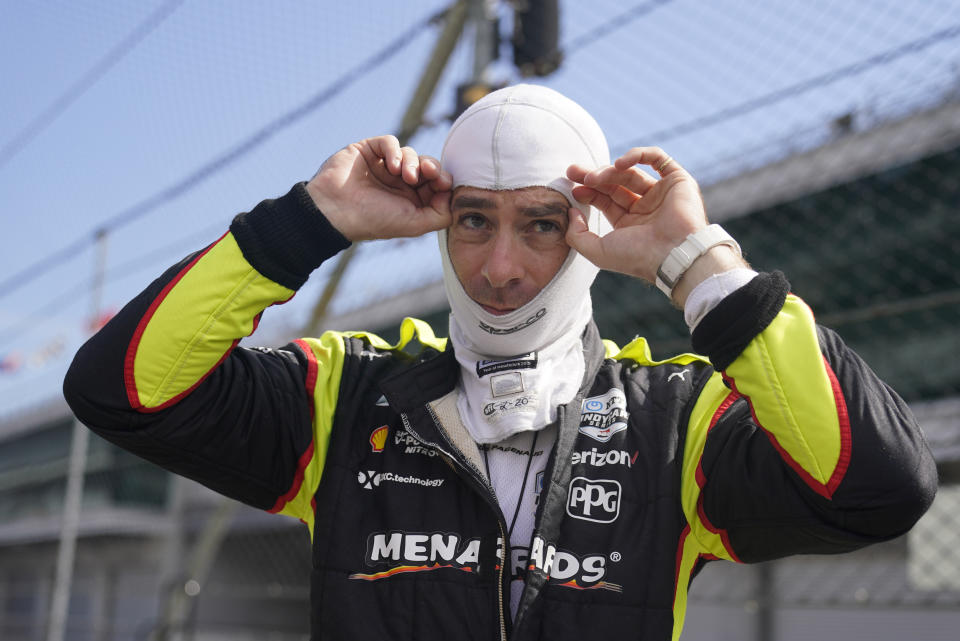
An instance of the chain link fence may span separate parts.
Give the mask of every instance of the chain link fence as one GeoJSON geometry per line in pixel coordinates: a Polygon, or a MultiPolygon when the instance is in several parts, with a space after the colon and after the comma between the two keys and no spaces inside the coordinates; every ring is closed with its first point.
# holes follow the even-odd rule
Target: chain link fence
{"type": "MultiPolygon", "coordinates": [[[[563,64],[545,83],[569,94],[598,116],[616,155],[635,145],[661,144],[699,179],[710,216],[736,237],[756,270],[782,270],[822,323],[834,329],[915,409],[939,462],[942,488],[932,509],[906,537],[837,557],[799,557],[755,566],[709,563],[692,587],[684,641],[830,639],[956,639],[960,618],[960,298],[960,2],[763,2],[673,0],[630,4],[602,0],[592,3],[560,2],[563,64]]],[[[88,455],[79,539],[65,638],[94,641],[166,639],[291,641],[308,638],[310,539],[303,525],[243,508],[224,510],[222,499],[149,466],[94,437],[88,455]]],[[[0,425],[0,640],[37,641],[47,638],[71,420],[61,402],[0,425]]],[[[361,244],[331,305],[324,328],[372,330],[393,341],[402,316],[420,316],[445,335],[446,310],[434,237],[361,244]]],[[[591,293],[601,334],[623,346],[637,335],[647,337],[656,360],[691,349],[682,316],[655,288],[621,275],[601,272],[591,293]]],[[[473,46],[465,37],[412,145],[437,155],[457,83],[464,80],[473,46]]],[[[299,335],[333,267],[325,265],[287,309],[271,310],[257,338],[277,345],[299,335]]],[[[502,59],[490,71],[505,81],[522,81],[502,59]]],[[[401,32],[408,24],[377,24],[378,30],[401,32]]],[[[377,86],[359,81],[365,95],[379,95],[377,86]]],[[[508,33],[509,11],[503,4],[501,33],[508,33]]]]}

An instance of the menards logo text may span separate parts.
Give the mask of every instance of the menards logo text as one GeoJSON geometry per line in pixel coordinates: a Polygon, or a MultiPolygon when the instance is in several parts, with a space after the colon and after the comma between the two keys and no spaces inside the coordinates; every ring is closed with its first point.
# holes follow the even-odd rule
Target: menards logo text
{"type": "MultiPolygon", "coordinates": [[[[477,537],[465,539],[454,532],[374,532],[368,536],[365,557],[365,564],[371,568],[386,568],[378,571],[350,574],[349,579],[374,581],[405,573],[452,569],[468,572],[477,572],[480,565],[481,538],[477,537]]],[[[518,547],[511,553],[512,576],[522,578],[522,568],[544,572],[551,582],[559,586],[583,590],[600,589],[621,592],[621,586],[604,580],[607,569],[607,556],[600,554],[581,555],[559,549],[536,536],[530,551],[518,547]]],[[[498,537],[496,555],[498,564],[503,562],[503,541],[498,537]]],[[[620,553],[614,553],[609,557],[619,561],[620,553]]]]}
{"type": "MultiPolygon", "coordinates": [[[[464,540],[459,534],[438,532],[428,533],[393,531],[372,533],[368,536],[365,557],[366,564],[371,567],[391,565],[389,569],[373,573],[357,573],[350,575],[350,579],[377,580],[401,573],[429,571],[445,568],[451,568],[469,572],[476,572],[480,564],[480,547],[481,539],[477,537],[464,540]]],[[[497,540],[498,557],[502,558],[502,539],[497,540]]]]}

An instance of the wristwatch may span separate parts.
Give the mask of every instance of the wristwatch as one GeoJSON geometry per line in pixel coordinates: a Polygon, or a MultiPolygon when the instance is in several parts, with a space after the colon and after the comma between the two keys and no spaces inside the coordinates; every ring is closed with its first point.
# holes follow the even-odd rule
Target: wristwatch
{"type": "Polygon", "coordinates": [[[655,284],[668,298],[672,298],[672,291],[683,275],[695,260],[712,248],[718,245],[728,245],[736,252],[738,256],[742,256],[741,248],[735,240],[718,224],[712,224],[687,236],[683,243],[672,249],[658,269],[655,284]]]}

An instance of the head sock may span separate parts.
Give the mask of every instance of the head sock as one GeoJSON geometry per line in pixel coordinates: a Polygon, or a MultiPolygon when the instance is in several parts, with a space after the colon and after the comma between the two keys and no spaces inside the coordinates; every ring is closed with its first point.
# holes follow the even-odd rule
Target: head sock
{"type": "MultiPolygon", "coordinates": [[[[542,428],[556,419],[556,407],[574,398],[585,368],[579,339],[593,312],[589,289],[599,269],[572,249],[553,279],[530,302],[507,314],[494,316],[468,297],[450,263],[446,229],[438,233],[445,286],[451,308],[450,337],[462,370],[461,416],[477,442],[495,442],[520,431],[542,428]]],[[[582,107],[554,90],[534,85],[517,85],[493,92],[475,103],[454,122],[444,145],[441,163],[453,176],[454,188],[465,186],[491,190],[511,190],[534,186],[553,188],[586,214],[590,229],[601,235],[610,229],[606,219],[594,208],[578,204],[571,195],[573,184],[566,176],[567,166],[576,163],[590,168],[609,164],[609,150],[599,125],[582,107]]]]}

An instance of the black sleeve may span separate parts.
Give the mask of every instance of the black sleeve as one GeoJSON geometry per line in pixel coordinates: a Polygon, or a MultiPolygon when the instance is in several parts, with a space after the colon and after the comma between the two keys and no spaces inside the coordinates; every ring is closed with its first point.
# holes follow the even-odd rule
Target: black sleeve
{"type": "MultiPolygon", "coordinates": [[[[290,489],[301,457],[312,443],[310,390],[306,387],[311,365],[309,355],[295,343],[278,350],[237,348],[228,350],[222,361],[181,398],[166,406],[148,410],[132,407],[125,372],[129,349],[143,320],[165,290],[172,286],[202,252],[196,253],[170,268],[123,308],[103,329],[85,343],[77,353],[64,380],[64,396],[78,418],[101,436],[173,472],[195,479],[223,494],[264,509],[271,509],[279,497],[290,489]]],[[[280,199],[263,201],[250,212],[238,215],[230,227],[245,260],[259,273],[287,288],[297,289],[317,265],[349,244],[316,209],[301,183],[280,199]]]]}
{"type": "MultiPolygon", "coordinates": [[[[778,447],[770,434],[759,425],[746,397],[736,400],[709,431],[701,462],[706,482],[701,495],[703,515],[716,528],[725,531],[736,556],[743,561],[761,561],[797,553],[837,553],[892,538],[907,532],[931,504],[937,487],[936,465],[920,428],[904,401],[891,389],[832,330],[817,327],[817,339],[828,369],[832,370],[846,410],[849,429],[849,463],[834,487],[814,489],[778,447]]],[[[730,364],[753,338],[773,320],[789,288],[782,275],[762,275],[726,299],[703,320],[693,338],[721,371],[730,364]]]]}

